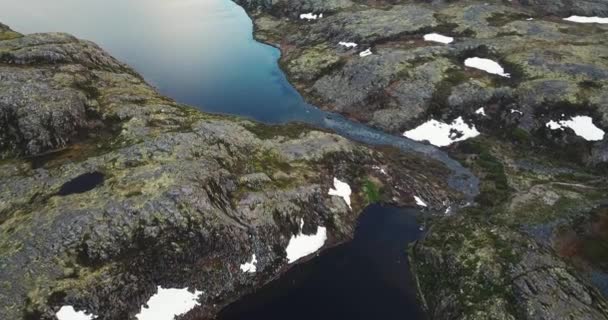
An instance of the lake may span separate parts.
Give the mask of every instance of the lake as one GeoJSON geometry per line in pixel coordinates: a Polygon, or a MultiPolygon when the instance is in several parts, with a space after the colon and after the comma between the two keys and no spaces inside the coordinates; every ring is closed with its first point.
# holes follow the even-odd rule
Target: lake
{"type": "MultiPolygon", "coordinates": [[[[308,104],[289,83],[276,63],[281,54],[276,48],[256,42],[252,36],[252,23],[242,8],[227,0],[116,0],[94,1],[72,0],[2,0],[0,21],[23,33],[48,32],[68,32],[80,38],[94,41],[116,57],[132,66],[162,93],[180,102],[195,106],[204,111],[240,115],[267,123],[302,122],[329,129],[356,140],[376,144],[389,144],[408,150],[414,149],[441,160],[460,171],[460,165],[435,148],[406,139],[385,134],[339,116],[326,113],[308,104]]],[[[361,217],[354,241],[328,250],[310,261],[296,265],[284,276],[224,310],[222,319],[334,319],[339,318],[362,319],[419,319],[423,317],[416,302],[406,254],[407,244],[420,236],[414,209],[400,209],[373,205],[361,217]]],[[[65,186],[66,195],[103,182],[103,177],[86,176],[65,186]]]]}

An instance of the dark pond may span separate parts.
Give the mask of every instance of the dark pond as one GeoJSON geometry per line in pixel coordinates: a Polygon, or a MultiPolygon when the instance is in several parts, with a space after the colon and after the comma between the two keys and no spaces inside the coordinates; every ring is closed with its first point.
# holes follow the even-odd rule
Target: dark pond
{"type": "Polygon", "coordinates": [[[416,221],[416,210],[372,205],[366,209],[360,218],[353,241],[325,251],[318,257],[294,267],[279,279],[225,309],[220,316],[220,320],[259,319],[300,319],[304,320],[317,319],[375,319],[392,320],[425,319],[416,301],[414,286],[409,271],[409,265],[406,252],[407,245],[418,238],[422,234],[416,221]]]}
{"type": "Polygon", "coordinates": [[[84,193],[92,190],[103,183],[105,178],[103,174],[99,172],[92,172],[83,174],[65,183],[59,190],[58,195],[63,196],[74,194],[84,193]]]}

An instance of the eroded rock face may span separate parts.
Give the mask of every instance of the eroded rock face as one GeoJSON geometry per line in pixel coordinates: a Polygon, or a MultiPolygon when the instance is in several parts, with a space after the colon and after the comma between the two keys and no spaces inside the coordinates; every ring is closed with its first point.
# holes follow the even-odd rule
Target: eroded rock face
{"type": "Polygon", "coordinates": [[[62,34],[17,35],[1,25],[0,56],[0,149],[4,158],[0,164],[0,319],[53,319],[60,305],[70,304],[106,319],[126,319],[135,315],[159,285],[202,290],[201,305],[187,316],[192,318],[213,316],[220,308],[283,272],[287,266],[285,249],[292,235],[300,233],[300,221],[304,221],[303,234],[313,234],[318,226],[327,227],[328,247],[351,238],[358,214],[372,199],[370,186],[374,186],[374,199],[380,189],[382,200],[400,205],[414,204],[413,195],[423,196],[430,206],[443,211],[448,204],[462,200],[463,195],[447,186],[451,173],[444,165],[418,154],[405,154],[389,148],[375,150],[349,141],[339,136],[297,125],[271,127],[236,118],[207,115],[162,97],[134,72],[91,43],[62,34]],[[342,198],[328,195],[335,176],[352,187],[351,209],[342,198]],[[244,273],[239,267],[256,254],[256,273],[244,273]]]}

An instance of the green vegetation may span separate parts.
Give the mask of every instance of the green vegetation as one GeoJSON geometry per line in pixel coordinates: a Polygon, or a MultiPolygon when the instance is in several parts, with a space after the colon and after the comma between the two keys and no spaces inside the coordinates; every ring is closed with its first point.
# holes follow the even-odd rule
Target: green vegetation
{"type": "Polygon", "coordinates": [[[375,182],[368,178],[369,179],[366,179],[363,185],[363,190],[365,194],[367,203],[375,203],[380,201],[381,199],[381,195],[380,188],[375,182]]]}

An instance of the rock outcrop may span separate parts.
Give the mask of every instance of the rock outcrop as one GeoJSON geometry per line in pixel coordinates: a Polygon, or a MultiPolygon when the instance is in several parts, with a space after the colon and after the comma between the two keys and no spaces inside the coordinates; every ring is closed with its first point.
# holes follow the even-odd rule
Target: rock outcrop
{"type": "Polygon", "coordinates": [[[285,250],[291,236],[298,234],[301,220],[304,234],[314,233],[318,225],[327,227],[328,247],[351,238],[358,215],[369,202],[381,200],[401,205],[414,204],[414,194],[424,197],[431,206],[439,209],[464,197],[447,185],[451,172],[440,163],[415,153],[408,154],[389,148],[376,149],[353,143],[339,136],[298,125],[268,126],[233,117],[208,115],[161,96],[131,69],[91,43],[63,34],[39,34],[23,36],[0,24],[0,192],[0,319],[54,319],[58,307],[66,303],[97,315],[102,319],[127,319],[133,316],[158,287],[187,287],[203,291],[200,307],[192,311],[188,317],[209,317],[230,302],[274,278],[288,268],[285,250]],[[352,210],[342,198],[328,195],[335,176],[352,187],[352,210]],[[244,273],[238,266],[251,260],[252,253],[257,256],[256,273],[244,273]]]}

